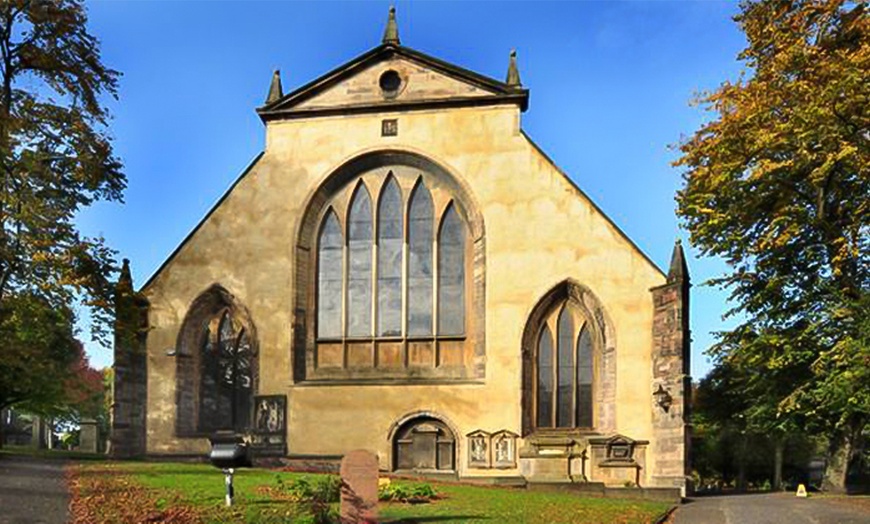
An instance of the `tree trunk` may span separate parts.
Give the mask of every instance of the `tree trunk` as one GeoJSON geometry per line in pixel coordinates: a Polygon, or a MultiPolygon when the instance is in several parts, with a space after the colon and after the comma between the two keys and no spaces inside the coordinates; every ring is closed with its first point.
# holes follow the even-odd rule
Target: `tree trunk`
{"type": "Polygon", "coordinates": [[[774,491],[782,491],[782,476],[783,458],[785,442],[784,438],[780,436],[774,439],[774,465],[772,489],[774,491]]]}
{"type": "Polygon", "coordinates": [[[823,483],[823,490],[838,493],[845,492],[845,481],[848,468],[849,448],[848,440],[842,436],[832,438],[827,457],[827,466],[825,472],[825,477],[823,483]]]}
{"type": "Polygon", "coordinates": [[[740,439],[738,457],[738,472],[736,488],[738,492],[744,492],[747,490],[746,479],[746,457],[747,439],[745,434],[741,434],[740,439]]]}
{"type": "Polygon", "coordinates": [[[823,489],[835,492],[846,492],[849,472],[853,471],[860,476],[864,451],[864,439],[863,432],[866,423],[864,417],[854,417],[846,428],[845,433],[831,439],[828,457],[828,463],[823,484],[823,489]]]}

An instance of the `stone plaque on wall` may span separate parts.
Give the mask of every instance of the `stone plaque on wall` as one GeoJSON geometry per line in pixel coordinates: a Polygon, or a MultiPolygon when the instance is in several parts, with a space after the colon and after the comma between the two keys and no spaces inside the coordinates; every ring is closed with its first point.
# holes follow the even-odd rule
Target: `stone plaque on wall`
{"type": "Polygon", "coordinates": [[[491,438],[493,466],[497,468],[516,468],[516,440],[519,435],[506,430],[502,430],[493,434],[491,438]]]}
{"type": "Polygon", "coordinates": [[[286,395],[281,395],[255,396],[254,421],[252,435],[252,447],[256,455],[263,456],[283,456],[287,453],[286,438],[286,395]]]}
{"type": "Polygon", "coordinates": [[[468,449],[469,453],[468,458],[469,467],[474,468],[490,468],[490,434],[482,430],[477,430],[467,435],[468,441],[468,449]]]}

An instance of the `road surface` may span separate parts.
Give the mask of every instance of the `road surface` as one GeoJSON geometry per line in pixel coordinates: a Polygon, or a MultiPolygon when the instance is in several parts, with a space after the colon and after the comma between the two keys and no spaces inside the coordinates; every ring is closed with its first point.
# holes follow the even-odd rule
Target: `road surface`
{"type": "Polygon", "coordinates": [[[808,498],[798,498],[792,493],[756,494],[697,497],[679,507],[672,515],[670,522],[674,524],[870,524],[870,510],[858,506],[824,497],[812,495],[808,498]]]}
{"type": "Polygon", "coordinates": [[[0,524],[63,524],[67,522],[69,498],[65,482],[63,469],[66,462],[62,460],[7,455],[0,457],[0,524]]]}

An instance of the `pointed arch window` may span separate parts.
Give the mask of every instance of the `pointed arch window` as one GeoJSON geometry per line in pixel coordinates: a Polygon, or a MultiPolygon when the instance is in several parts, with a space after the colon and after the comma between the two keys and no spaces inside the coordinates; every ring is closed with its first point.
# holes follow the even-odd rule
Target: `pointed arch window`
{"type": "Polygon", "coordinates": [[[471,359],[465,354],[475,349],[470,343],[466,344],[468,300],[472,295],[466,276],[470,248],[464,211],[445,188],[428,182],[422,173],[403,167],[396,171],[383,169],[381,178],[368,175],[353,180],[326,202],[326,208],[321,217],[314,264],[317,269],[314,303],[315,338],[314,370],[326,377],[341,376],[328,370],[339,368],[437,368],[454,370],[456,376],[464,376],[460,369],[471,359]],[[343,225],[338,216],[347,216],[343,225]]]}
{"type": "Polygon", "coordinates": [[[537,427],[560,429],[593,427],[594,377],[595,373],[594,356],[594,342],[589,323],[570,302],[566,300],[550,313],[541,327],[535,354],[536,377],[535,392],[535,419],[537,427]],[[556,327],[555,347],[550,326],[556,327]]]}

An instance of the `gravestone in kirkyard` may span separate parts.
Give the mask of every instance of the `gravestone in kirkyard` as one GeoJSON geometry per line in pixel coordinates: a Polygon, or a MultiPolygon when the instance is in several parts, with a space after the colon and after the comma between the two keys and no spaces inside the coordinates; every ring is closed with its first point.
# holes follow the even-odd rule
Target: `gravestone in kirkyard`
{"type": "Polygon", "coordinates": [[[90,418],[83,418],[80,423],[80,431],[79,450],[92,453],[97,453],[98,449],[98,435],[97,420],[90,418]]]}
{"type": "Polygon", "coordinates": [[[377,521],[378,479],[378,460],[375,454],[366,450],[355,450],[346,454],[342,459],[340,468],[341,482],[341,524],[352,524],[373,523],[377,521]]]}

